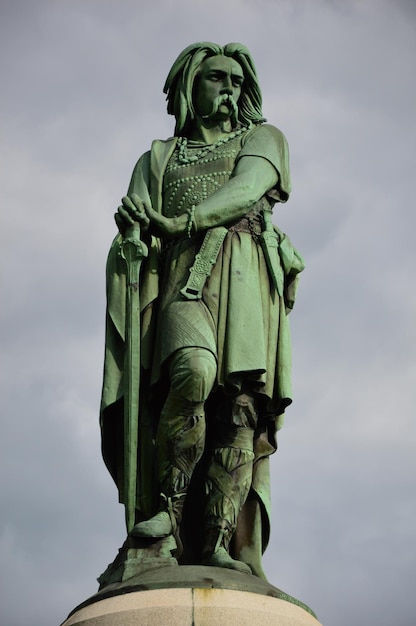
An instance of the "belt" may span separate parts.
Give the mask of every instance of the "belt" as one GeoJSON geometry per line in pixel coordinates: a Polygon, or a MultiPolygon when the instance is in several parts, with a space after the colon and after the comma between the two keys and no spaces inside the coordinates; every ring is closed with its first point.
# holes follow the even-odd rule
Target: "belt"
{"type": "Polygon", "coordinates": [[[252,216],[249,215],[244,217],[239,221],[227,229],[231,232],[245,232],[252,235],[253,238],[257,240],[257,238],[261,235],[262,231],[262,223],[260,218],[258,215],[252,216]]]}

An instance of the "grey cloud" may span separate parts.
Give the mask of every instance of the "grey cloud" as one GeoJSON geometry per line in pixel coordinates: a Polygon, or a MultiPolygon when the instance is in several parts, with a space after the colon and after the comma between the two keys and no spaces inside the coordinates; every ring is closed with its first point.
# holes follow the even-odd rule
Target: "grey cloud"
{"type": "Polygon", "coordinates": [[[74,606],[96,591],[95,579],[114,557],[124,538],[123,510],[100,457],[98,419],[104,332],[104,268],[107,249],[115,231],[112,215],[126,188],[134,162],[154,138],[171,135],[174,122],[166,115],[162,85],[174,56],[192,40],[243,41],[253,51],[263,87],[265,116],[285,132],[291,148],[294,191],[288,204],[276,209],[276,220],[305,255],[307,264],[292,317],[295,401],[288,411],[272,466],[274,523],[265,565],[272,583],[311,605],[324,625],[346,626],[352,623],[412,624],[412,583],[415,571],[414,430],[414,251],[413,238],[414,88],[415,15],[410,2],[297,2],[212,2],[201,23],[201,2],[122,3],[104,2],[3,2],[1,26],[2,118],[1,186],[4,224],[1,235],[2,333],[2,411],[0,563],[5,578],[0,605],[1,622],[8,626],[58,624],[74,606]]]}

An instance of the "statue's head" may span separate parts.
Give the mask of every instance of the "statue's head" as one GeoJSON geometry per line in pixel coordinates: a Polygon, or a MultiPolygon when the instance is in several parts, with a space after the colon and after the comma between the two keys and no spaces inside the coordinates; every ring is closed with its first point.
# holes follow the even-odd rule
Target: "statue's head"
{"type": "MultiPolygon", "coordinates": [[[[262,96],[253,60],[246,47],[238,43],[230,43],[223,46],[208,42],[203,42],[190,45],[178,56],[169,73],[163,90],[167,95],[167,107],[168,113],[174,115],[176,120],[175,135],[186,135],[197,115],[198,103],[198,90],[202,72],[206,72],[210,65],[218,65],[230,68],[233,79],[235,97],[230,93],[231,120],[234,126],[238,121],[242,124],[260,123],[265,121],[262,114],[262,96]]],[[[220,100],[215,105],[220,106],[220,100]]]]}

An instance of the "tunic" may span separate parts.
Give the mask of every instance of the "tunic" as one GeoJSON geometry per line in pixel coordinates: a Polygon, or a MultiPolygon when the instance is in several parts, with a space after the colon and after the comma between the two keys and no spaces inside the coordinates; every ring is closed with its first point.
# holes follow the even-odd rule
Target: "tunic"
{"type": "MultiPolygon", "coordinates": [[[[218,362],[217,383],[228,395],[243,390],[256,392],[267,398],[267,413],[281,414],[291,400],[290,371],[290,348],[285,303],[272,292],[264,255],[255,235],[232,226],[225,239],[216,263],[204,288],[202,300],[186,301],[179,292],[186,282],[196,254],[202,242],[201,235],[175,243],[167,249],[163,265],[157,348],[153,364],[153,380],[160,376],[160,367],[173,352],[179,348],[197,346],[211,350],[218,362]],[[280,368],[277,376],[278,348],[280,348],[280,368]]],[[[237,160],[246,154],[268,158],[279,172],[279,187],[273,192],[284,202],[288,197],[290,186],[288,169],[282,173],[281,143],[285,149],[284,137],[273,127],[263,126],[250,133],[239,135],[209,151],[197,145],[187,147],[191,162],[181,162],[180,151],[175,150],[169,159],[163,179],[163,213],[168,217],[182,214],[208,197],[229,180],[237,160]]],[[[254,218],[259,216],[255,206],[250,213],[254,218]]],[[[286,155],[282,166],[287,166],[286,155]]]]}

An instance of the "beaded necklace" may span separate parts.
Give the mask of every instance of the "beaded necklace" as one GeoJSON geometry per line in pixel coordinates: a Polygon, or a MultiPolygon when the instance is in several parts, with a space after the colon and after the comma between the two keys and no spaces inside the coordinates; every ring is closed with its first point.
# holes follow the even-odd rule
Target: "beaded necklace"
{"type": "Polygon", "coordinates": [[[226,135],[213,144],[208,145],[203,147],[198,150],[194,148],[191,150],[192,154],[188,153],[188,139],[185,137],[180,137],[177,142],[178,156],[178,162],[182,164],[189,164],[199,160],[215,149],[247,131],[248,127],[243,125],[242,127],[226,135]]]}

